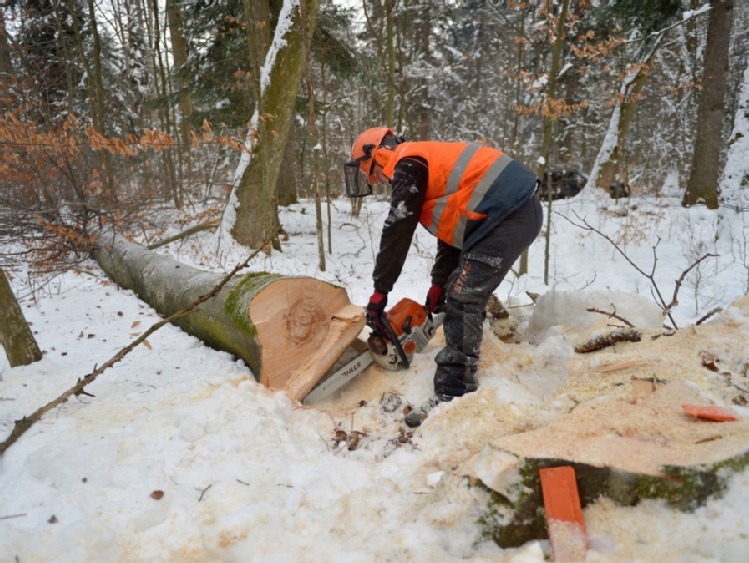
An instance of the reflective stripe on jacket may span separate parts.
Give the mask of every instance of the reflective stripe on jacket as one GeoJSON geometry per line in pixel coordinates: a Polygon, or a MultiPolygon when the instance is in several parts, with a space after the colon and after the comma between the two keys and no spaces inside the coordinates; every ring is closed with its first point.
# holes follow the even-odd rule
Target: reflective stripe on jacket
{"type": "Polygon", "coordinates": [[[516,161],[499,150],[472,143],[414,142],[399,145],[382,172],[391,179],[397,163],[405,158],[418,156],[426,160],[428,168],[428,184],[424,204],[421,211],[420,221],[430,232],[449,245],[465,249],[481,238],[508,214],[517,209],[534,194],[537,177],[516,161]]]}

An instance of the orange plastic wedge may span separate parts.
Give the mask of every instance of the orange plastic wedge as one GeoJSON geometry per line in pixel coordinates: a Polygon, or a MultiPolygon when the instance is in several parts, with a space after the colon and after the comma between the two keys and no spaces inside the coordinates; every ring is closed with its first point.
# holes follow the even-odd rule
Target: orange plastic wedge
{"type": "Polygon", "coordinates": [[[587,540],[574,469],[569,466],[539,469],[543,497],[553,561],[584,561],[587,548],[587,540]]]}
{"type": "Polygon", "coordinates": [[[714,406],[707,406],[687,405],[681,405],[684,411],[698,418],[714,421],[722,422],[739,420],[738,418],[730,409],[714,406]]]}

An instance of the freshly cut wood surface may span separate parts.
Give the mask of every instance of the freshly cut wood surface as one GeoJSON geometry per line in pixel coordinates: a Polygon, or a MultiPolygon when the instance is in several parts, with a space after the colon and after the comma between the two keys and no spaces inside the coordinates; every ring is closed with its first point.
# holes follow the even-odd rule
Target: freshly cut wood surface
{"type": "Polygon", "coordinates": [[[683,411],[681,405],[699,402],[692,390],[680,381],[662,386],[652,393],[641,396],[622,396],[590,401],[579,405],[570,413],[557,419],[551,425],[528,432],[505,436],[494,441],[495,446],[525,458],[558,458],[578,463],[615,468],[629,472],[660,476],[662,466],[690,466],[715,463],[741,454],[749,450],[749,420],[717,423],[698,420],[683,411]]]}
{"type": "Polygon", "coordinates": [[[327,327],[325,338],[316,351],[289,376],[283,388],[289,397],[295,400],[301,401],[323,377],[360,333],[365,324],[365,312],[363,308],[358,306],[349,304],[335,313],[327,327]]]}
{"type": "MultiPolygon", "coordinates": [[[[339,311],[351,303],[344,289],[312,278],[281,278],[263,289],[251,300],[248,317],[257,330],[257,337],[261,350],[261,383],[275,389],[283,389],[290,376],[315,353],[319,350],[326,338],[332,320],[339,311]]],[[[356,334],[346,345],[354,339],[356,334]]]]}

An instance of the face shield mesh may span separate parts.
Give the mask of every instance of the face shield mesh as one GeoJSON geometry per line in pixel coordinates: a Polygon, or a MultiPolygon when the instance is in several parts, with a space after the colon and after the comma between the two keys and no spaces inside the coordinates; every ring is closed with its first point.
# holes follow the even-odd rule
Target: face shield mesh
{"type": "Polygon", "coordinates": [[[344,164],[345,187],[347,196],[353,198],[366,196],[372,194],[372,186],[368,184],[366,177],[360,172],[359,163],[358,161],[351,161],[344,164]]]}

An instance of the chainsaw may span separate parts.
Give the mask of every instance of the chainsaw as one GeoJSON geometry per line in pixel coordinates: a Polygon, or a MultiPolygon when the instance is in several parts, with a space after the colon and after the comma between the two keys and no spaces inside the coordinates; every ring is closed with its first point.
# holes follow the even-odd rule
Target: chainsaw
{"type": "Polygon", "coordinates": [[[326,398],[363,372],[368,367],[374,363],[389,371],[398,371],[409,367],[415,354],[423,350],[427,345],[444,319],[444,313],[429,313],[424,306],[409,298],[404,298],[389,310],[375,319],[369,318],[367,323],[372,330],[367,340],[364,351],[352,359],[343,357],[345,364],[334,366],[332,373],[311,391],[304,400],[305,403],[313,403],[326,398]]]}

